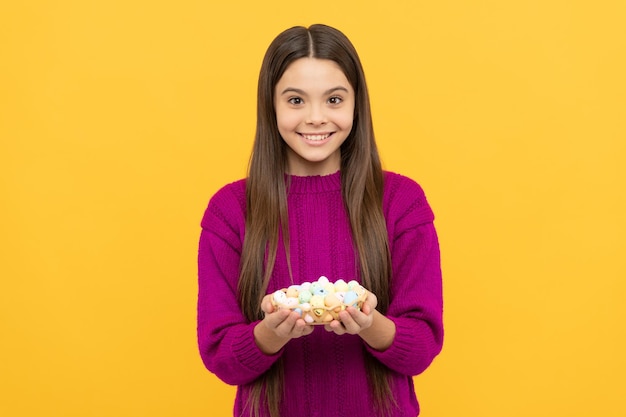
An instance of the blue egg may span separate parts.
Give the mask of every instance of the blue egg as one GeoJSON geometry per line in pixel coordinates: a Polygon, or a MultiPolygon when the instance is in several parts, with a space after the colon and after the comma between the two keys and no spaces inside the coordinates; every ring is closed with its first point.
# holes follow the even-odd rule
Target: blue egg
{"type": "Polygon", "coordinates": [[[315,289],[314,288],[313,295],[319,295],[325,297],[328,293],[328,291],[324,288],[320,287],[315,289]]]}
{"type": "Polygon", "coordinates": [[[343,302],[346,305],[352,305],[356,307],[358,296],[356,292],[354,291],[347,291],[345,294],[343,302]]]}

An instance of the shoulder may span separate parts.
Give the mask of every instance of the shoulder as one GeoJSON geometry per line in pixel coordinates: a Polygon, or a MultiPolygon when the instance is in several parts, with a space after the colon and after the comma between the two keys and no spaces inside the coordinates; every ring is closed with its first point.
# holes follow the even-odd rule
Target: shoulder
{"type": "Polygon", "coordinates": [[[423,196],[424,192],[421,186],[414,180],[401,174],[389,171],[383,171],[384,181],[384,193],[391,196],[399,193],[410,193],[417,196],[423,196]]]}
{"type": "Polygon", "coordinates": [[[233,218],[245,218],[246,196],[246,179],[240,179],[240,180],[227,184],[220,188],[210,199],[202,220],[202,226],[206,228],[210,223],[219,220],[226,223],[230,223],[233,218]]]}
{"type": "Polygon", "coordinates": [[[245,206],[246,196],[246,179],[241,179],[225,185],[218,190],[210,199],[209,206],[216,205],[237,203],[236,204],[245,206]]]}
{"type": "Polygon", "coordinates": [[[407,227],[432,222],[434,219],[434,215],[426,197],[424,190],[415,180],[400,174],[388,171],[384,171],[383,209],[388,223],[403,221],[407,227]]]}

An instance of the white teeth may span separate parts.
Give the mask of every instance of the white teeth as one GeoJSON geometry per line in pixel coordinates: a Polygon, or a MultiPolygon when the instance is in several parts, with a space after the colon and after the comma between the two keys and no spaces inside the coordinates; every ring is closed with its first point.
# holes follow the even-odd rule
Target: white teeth
{"type": "Polygon", "coordinates": [[[320,141],[325,139],[329,137],[330,136],[329,134],[321,135],[303,135],[305,134],[301,135],[307,140],[314,141],[320,141]]]}

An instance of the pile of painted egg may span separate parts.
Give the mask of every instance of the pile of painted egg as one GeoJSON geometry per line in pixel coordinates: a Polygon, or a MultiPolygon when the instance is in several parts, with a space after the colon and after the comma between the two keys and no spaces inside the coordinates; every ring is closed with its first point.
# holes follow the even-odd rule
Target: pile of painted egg
{"type": "Polygon", "coordinates": [[[287,288],[276,291],[272,295],[273,305],[278,308],[287,308],[299,313],[307,324],[323,324],[339,318],[338,313],[350,306],[360,309],[367,296],[367,290],[354,280],[347,282],[341,279],[331,283],[326,276],[321,276],[316,282],[305,282],[299,285],[293,285],[287,288]]]}

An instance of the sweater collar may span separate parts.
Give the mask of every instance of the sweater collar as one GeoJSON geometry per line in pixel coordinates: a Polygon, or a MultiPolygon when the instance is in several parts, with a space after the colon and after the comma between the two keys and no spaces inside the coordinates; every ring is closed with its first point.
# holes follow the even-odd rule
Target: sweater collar
{"type": "Polygon", "coordinates": [[[318,193],[332,191],[341,191],[341,178],[340,171],[335,172],[335,173],[327,175],[300,176],[292,175],[286,175],[286,179],[288,187],[288,193],[294,194],[307,193],[318,193]]]}

